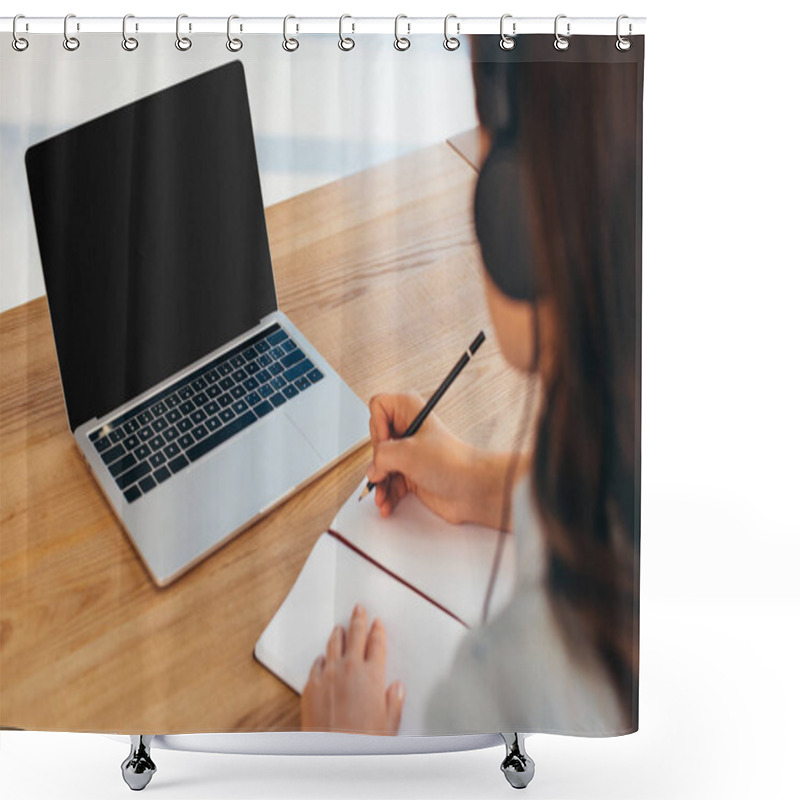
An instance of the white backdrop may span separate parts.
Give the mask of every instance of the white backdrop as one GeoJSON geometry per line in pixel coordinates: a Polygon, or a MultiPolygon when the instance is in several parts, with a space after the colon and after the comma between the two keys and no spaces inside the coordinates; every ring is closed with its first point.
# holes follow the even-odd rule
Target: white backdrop
{"type": "MultiPolygon", "coordinates": [[[[176,15],[189,9],[193,14],[434,15],[487,16],[502,13],[615,17],[621,13],[648,17],[645,62],[641,665],[640,732],[612,741],[538,736],[528,741],[538,772],[527,793],[535,798],[796,798],[797,719],[799,714],[800,532],[796,506],[800,436],[797,368],[800,325],[795,307],[800,289],[800,259],[796,248],[798,164],[796,108],[796,61],[790,35],[800,21],[797,6],[780,6],[780,14],[761,4],[720,4],[714,14],[682,0],[666,4],[639,0],[624,7],[606,1],[499,8],[486,2],[408,2],[404,7],[353,0],[346,5],[296,0],[288,7],[239,0],[236,7],[196,0],[192,8],[141,0],[135,9],[115,1],[84,0],[80,9],[42,0],[19,12],[31,15],[176,15]]],[[[474,753],[414,757],[290,758],[215,756],[154,751],[159,770],[147,792],[162,798],[482,798],[511,796],[498,768],[502,753],[499,749],[474,753]]],[[[0,733],[0,782],[4,798],[105,798],[128,795],[118,768],[128,749],[99,735],[4,732],[0,733]]]]}

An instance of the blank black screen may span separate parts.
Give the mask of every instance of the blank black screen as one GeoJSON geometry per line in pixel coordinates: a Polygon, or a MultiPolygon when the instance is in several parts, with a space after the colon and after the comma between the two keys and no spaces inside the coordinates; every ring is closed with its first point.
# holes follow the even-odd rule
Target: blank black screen
{"type": "Polygon", "coordinates": [[[105,414],[249,328],[277,307],[244,72],[241,62],[233,62],[142,99],[31,147],[26,154],[26,166],[47,295],[71,430],[88,420],[105,414]]]}

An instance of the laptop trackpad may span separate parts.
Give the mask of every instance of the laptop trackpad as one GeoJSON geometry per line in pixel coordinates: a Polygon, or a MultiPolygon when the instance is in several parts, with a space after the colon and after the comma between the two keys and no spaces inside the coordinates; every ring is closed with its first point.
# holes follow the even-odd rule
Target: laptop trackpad
{"type": "Polygon", "coordinates": [[[176,475],[150,495],[128,506],[126,515],[136,533],[137,546],[144,551],[160,583],[186,563],[194,560],[265,510],[293,492],[295,488],[324,467],[325,463],[286,415],[267,416],[207,456],[176,475]]]}

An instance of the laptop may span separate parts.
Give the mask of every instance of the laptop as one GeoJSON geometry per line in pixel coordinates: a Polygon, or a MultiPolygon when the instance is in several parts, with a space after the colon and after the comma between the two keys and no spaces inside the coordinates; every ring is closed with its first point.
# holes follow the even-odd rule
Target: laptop
{"type": "Polygon", "coordinates": [[[221,545],[368,440],[369,410],[279,307],[271,263],[243,65],[236,60],[141,99],[32,146],[26,153],[27,175],[69,426],[88,466],[157,586],[167,585],[221,545]]]}

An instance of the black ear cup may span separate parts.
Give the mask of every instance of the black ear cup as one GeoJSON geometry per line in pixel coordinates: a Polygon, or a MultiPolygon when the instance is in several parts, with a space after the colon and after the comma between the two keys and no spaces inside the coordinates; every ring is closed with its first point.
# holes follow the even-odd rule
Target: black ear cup
{"type": "Polygon", "coordinates": [[[503,294],[513,299],[532,301],[536,299],[538,288],[534,272],[534,244],[529,227],[528,198],[516,142],[496,139],[480,171],[474,196],[474,212],[475,226],[485,267],[493,282],[503,294]]]}

